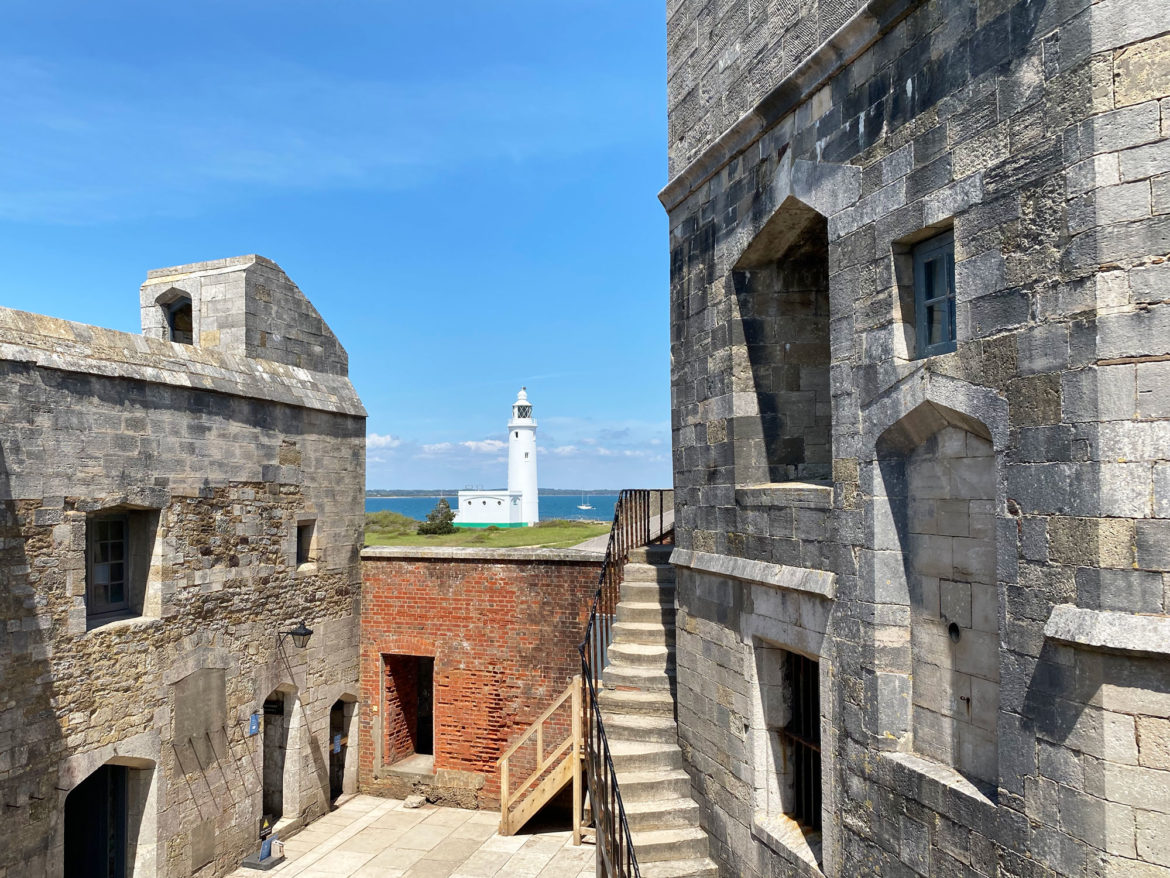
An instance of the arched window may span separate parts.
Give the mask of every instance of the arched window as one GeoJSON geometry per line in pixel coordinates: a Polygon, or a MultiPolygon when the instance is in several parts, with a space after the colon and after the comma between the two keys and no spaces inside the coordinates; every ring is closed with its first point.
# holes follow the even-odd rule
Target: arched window
{"type": "Polygon", "coordinates": [[[191,298],[182,296],[165,306],[167,323],[170,340],[177,343],[188,344],[193,344],[193,315],[191,298]]]}

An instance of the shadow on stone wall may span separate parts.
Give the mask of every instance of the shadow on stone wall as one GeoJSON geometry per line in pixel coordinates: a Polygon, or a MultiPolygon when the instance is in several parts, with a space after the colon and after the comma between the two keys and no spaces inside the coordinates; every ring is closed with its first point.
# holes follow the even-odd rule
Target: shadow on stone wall
{"type": "Polygon", "coordinates": [[[60,875],[60,852],[51,848],[60,816],[56,766],[62,750],[62,736],[52,703],[49,629],[52,619],[42,615],[44,599],[32,585],[19,504],[11,497],[11,485],[4,444],[0,442],[0,614],[7,625],[0,627],[0,691],[9,705],[0,714],[0,797],[5,841],[0,847],[0,872],[7,865],[10,874],[60,875]]]}

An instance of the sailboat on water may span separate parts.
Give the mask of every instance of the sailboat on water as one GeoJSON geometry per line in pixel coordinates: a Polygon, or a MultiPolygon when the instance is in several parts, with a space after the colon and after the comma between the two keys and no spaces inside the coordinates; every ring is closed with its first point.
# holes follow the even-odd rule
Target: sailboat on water
{"type": "Polygon", "coordinates": [[[587,502],[586,495],[582,492],[581,499],[581,503],[576,507],[580,510],[591,510],[595,508],[587,502]]]}

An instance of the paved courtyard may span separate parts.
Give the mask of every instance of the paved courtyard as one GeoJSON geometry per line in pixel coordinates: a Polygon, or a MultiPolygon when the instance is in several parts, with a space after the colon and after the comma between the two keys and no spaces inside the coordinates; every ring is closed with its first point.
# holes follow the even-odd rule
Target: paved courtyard
{"type": "MultiPolygon", "coordinates": [[[[543,832],[505,837],[496,834],[499,813],[426,806],[407,810],[399,800],[358,795],[350,799],[287,841],[285,849],[286,861],[266,874],[303,878],[529,878],[595,878],[593,845],[573,846],[570,832],[543,832]]],[[[239,868],[231,878],[253,878],[264,873],[239,868]]]]}

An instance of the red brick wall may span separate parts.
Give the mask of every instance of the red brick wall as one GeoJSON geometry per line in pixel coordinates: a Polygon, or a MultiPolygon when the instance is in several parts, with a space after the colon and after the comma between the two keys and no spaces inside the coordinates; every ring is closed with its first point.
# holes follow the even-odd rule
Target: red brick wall
{"type": "Polygon", "coordinates": [[[577,650],[601,566],[600,558],[557,550],[419,550],[413,557],[406,548],[379,548],[363,551],[363,597],[361,656],[362,696],[367,708],[362,710],[359,737],[361,789],[376,793],[382,784],[379,771],[401,756],[409,719],[387,671],[393,656],[434,656],[435,768],[482,773],[486,782],[479,794],[480,807],[496,807],[500,793],[496,761],[506,747],[561,693],[580,666],[577,650]]]}

